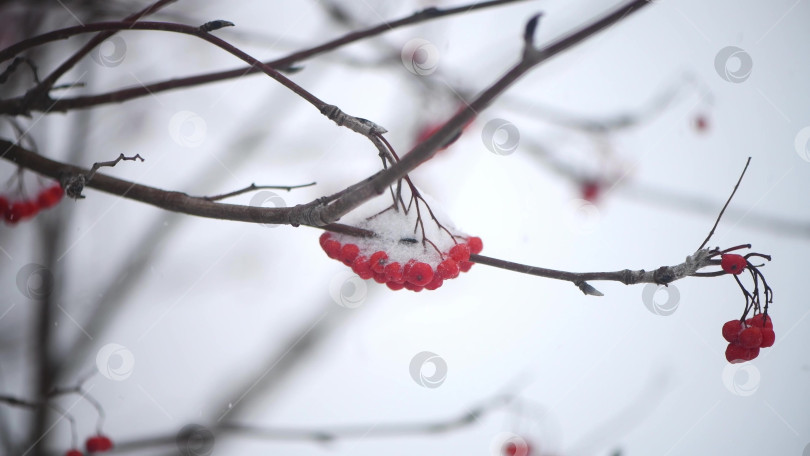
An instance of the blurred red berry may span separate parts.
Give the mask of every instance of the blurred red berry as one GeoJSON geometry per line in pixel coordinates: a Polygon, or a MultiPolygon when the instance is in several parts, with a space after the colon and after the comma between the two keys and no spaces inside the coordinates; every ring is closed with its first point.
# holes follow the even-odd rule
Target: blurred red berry
{"type": "Polygon", "coordinates": [[[101,452],[110,451],[113,447],[113,443],[108,437],[101,435],[90,437],[86,440],[86,449],[88,453],[101,452]]]}
{"type": "Polygon", "coordinates": [[[84,456],[82,452],[80,450],[76,449],[70,449],[72,450],[68,450],[65,454],[65,456],[84,456]]]}
{"type": "Polygon", "coordinates": [[[701,114],[694,117],[693,123],[695,130],[702,133],[708,130],[709,123],[707,117],[701,114]]]}
{"type": "Polygon", "coordinates": [[[586,180],[588,181],[583,182],[581,187],[582,195],[583,199],[592,203],[596,201],[601,193],[601,188],[600,184],[596,181],[586,180]]]}

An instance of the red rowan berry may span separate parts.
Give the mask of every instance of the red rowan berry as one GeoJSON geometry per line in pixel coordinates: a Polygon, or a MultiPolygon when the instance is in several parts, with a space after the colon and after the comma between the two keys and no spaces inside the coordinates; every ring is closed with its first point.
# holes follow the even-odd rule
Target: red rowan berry
{"type": "Polygon", "coordinates": [[[430,283],[426,284],[424,288],[428,290],[435,290],[442,286],[443,282],[443,279],[437,274],[436,273],[430,283]]]}
{"type": "Polygon", "coordinates": [[[370,266],[368,259],[364,256],[357,256],[351,264],[352,269],[360,278],[365,280],[373,277],[374,273],[371,271],[370,266]]]}
{"type": "Polygon", "coordinates": [[[383,284],[387,283],[386,274],[382,273],[373,272],[373,280],[378,283],[383,284]]]}
{"type": "Polygon", "coordinates": [[[65,456],[84,456],[82,452],[80,450],[76,449],[70,449],[72,450],[68,450],[65,454],[65,456]]]}
{"type": "Polygon", "coordinates": [[[456,244],[450,249],[449,254],[452,259],[456,261],[465,261],[469,260],[470,252],[470,247],[466,244],[456,244]]]}
{"type": "Polygon", "coordinates": [[[468,261],[460,261],[458,262],[457,262],[459,269],[462,272],[468,272],[471,268],[473,264],[472,262],[468,261]]]}
{"type": "Polygon", "coordinates": [[[340,255],[340,259],[345,265],[350,265],[359,254],[359,249],[357,245],[353,244],[346,244],[341,248],[340,255]]]}
{"type": "Polygon", "coordinates": [[[6,212],[10,209],[10,204],[9,202],[4,196],[0,195],[0,216],[4,216],[6,212]]]}
{"type": "Polygon", "coordinates": [[[746,320],[746,324],[749,326],[754,326],[760,328],[773,328],[772,318],[769,316],[766,317],[765,314],[758,314],[746,320]]]}
{"type": "Polygon", "coordinates": [[[419,287],[422,287],[430,283],[434,275],[434,271],[428,264],[421,262],[415,262],[406,273],[406,280],[411,283],[419,287]]]}
{"type": "Polygon", "coordinates": [[[451,279],[456,278],[459,274],[459,268],[457,263],[452,259],[447,259],[438,264],[436,271],[437,275],[443,279],[451,279]]]}
{"type": "Polygon", "coordinates": [[[741,332],[739,336],[739,340],[738,344],[744,348],[749,349],[758,348],[761,344],[762,340],[762,336],[760,328],[756,327],[748,327],[741,332]]]}
{"type": "Polygon", "coordinates": [[[722,254],[721,257],[721,268],[726,272],[732,274],[739,274],[743,272],[747,266],[747,260],[743,256],[736,254],[722,254]]]}
{"type": "Polygon", "coordinates": [[[331,237],[331,233],[326,231],[325,232],[321,234],[319,238],[319,242],[322,248],[325,248],[325,244],[331,237]]]}
{"type": "Polygon", "coordinates": [[[725,323],[722,328],[722,334],[724,339],[731,343],[735,343],[739,340],[739,336],[743,329],[741,322],[738,320],[732,320],[725,323]]]}
{"type": "Polygon", "coordinates": [[[386,284],[389,289],[396,291],[400,290],[404,288],[404,283],[392,282],[387,282],[386,284]]]}
{"type": "Polygon", "coordinates": [[[388,257],[387,253],[383,251],[378,251],[371,255],[369,260],[371,269],[376,273],[383,273],[384,270],[387,263],[388,257]]]}
{"type": "Polygon", "coordinates": [[[742,347],[736,344],[729,343],[727,347],[725,354],[727,361],[733,364],[751,360],[757,356],[755,354],[752,358],[750,350],[742,347]]]}
{"type": "Polygon", "coordinates": [[[327,254],[329,258],[335,259],[339,259],[342,246],[338,241],[329,239],[324,242],[323,249],[327,254]]]}
{"type": "Polygon", "coordinates": [[[762,340],[760,346],[761,348],[765,348],[773,346],[775,339],[775,334],[772,328],[765,328],[761,330],[762,336],[762,340]]]}
{"type": "Polygon", "coordinates": [[[419,292],[424,288],[423,286],[419,286],[409,282],[406,282],[402,285],[407,289],[415,292],[419,292]]]}
{"type": "Polygon", "coordinates": [[[398,262],[388,263],[384,269],[384,271],[386,282],[403,283],[404,281],[404,274],[401,266],[398,262]]]}
{"type": "Polygon", "coordinates": [[[476,254],[480,253],[483,249],[483,245],[482,241],[480,237],[473,236],[468,238],[468,243],[470,250],[472,254],[476,254]]]}

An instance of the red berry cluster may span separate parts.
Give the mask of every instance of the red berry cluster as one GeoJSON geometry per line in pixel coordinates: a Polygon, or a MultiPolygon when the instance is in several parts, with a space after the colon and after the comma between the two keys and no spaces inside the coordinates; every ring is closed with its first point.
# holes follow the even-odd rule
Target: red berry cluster
{"type": "Polygon", "coordinates": [[[41,210],[53,207],[61,201],[63,194],[61,186],[58,183],[41,190],[35,199],[11,202],[5,197],[0,194],[0,214],[5,221],[10,225],[14,225],[20,221],[32,218],[38,214],[41,210]]]}
{"type": "Polygon", "coordinates": [[[722,329],[722,334],[725,340],[729,342],[728,346],[725,353],[727,360],[731,363],[738,363],[753,360],[758,356],[761,348],[771,347],[775,341],[775,335],[772,320],[768,314],[760,313],[744,321],[738,320],[732,320],[725,323],[722,329]]]}
{"type": "Polygon", "coordinates": [[[442,286],[443,282],[458,277],[461,272],[468,272],[474,263],[469,261],[471,254],[479,254],[483,248],[482,239],[472,236],[465,239],[466,243],[458,243],[442,254],[441,260],[435,267],[427,263],[411,259],[403,263],[395,261],[389,261],[389,254],[381,250],[369,254],[361,252],[357,244],[349,243],[342,244],[332,237],[331,233],[325,231],[320,238],[320,245],[329,257],[342,262],[351,268],[363,280],[372,279],[378,283],[385,284],[392,290],[398,290],[405,289],[418,292],[424,289],[434,290],[442,286]]]}

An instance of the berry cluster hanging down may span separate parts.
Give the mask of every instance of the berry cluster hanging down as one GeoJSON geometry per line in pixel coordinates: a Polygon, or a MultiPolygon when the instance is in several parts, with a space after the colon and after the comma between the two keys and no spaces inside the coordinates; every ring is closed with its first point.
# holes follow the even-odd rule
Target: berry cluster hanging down
{"type": "Polygon", "coordinates": [[[731,363],[740,363],[753,360],[759,355],[760,349],[773,346],[775,339],[772,320],[768,312],[769,306],[772,302],[772,291],[758,267],[749,261],[749,257],[759,257],[770,260],[770,256],[752,253],[745,256],[727,252],[750,245],[743,245],[721,252],[720,265],[723,271],[733,277],[742,291],[745,298],[745,305],[742,317],[737,320],[732,320],[725,323],[722,328],[722,336],[728,343],[725,353],[727,361],[731,363]],[[749,292],[737,276],[749,270],[753,281],[753,290],[749,292]],[[760,291],[760,284],[764,290],[764,304],[760,291]],[[754,313],[751,317],[747,318],[750,313],[754,313]]]}
{"type": "Polygon", "coordinates": [[[48,209],[57,205],[61,200],[63,195],[63,191],[60,185],[57,183],[41,190],[36,198],[24,200],[10,201],[4,196],[0,194],[0,214],[7,224],[12,225],[16,225],[19,221],[30,219],[36,216],[41,210],[48,209]]]}
{"type": "Polygon", "coordinates": [[[722,329],[722,334],[725,340],[729,342],[725,354],[727,360],[731,363],[737,363],[754,360],[758,356],[761,348],[771,347],[775,341],[775,335],[772,320],[768,315],[761,313],[743,321],[739,320],[732,320],[725,323],[722,329]]]}
{"type": "MultiPolygon", "coordinates": [[[[461,241],[431,260],[422,261],[402,254],[402,249],[377,250],[364,248],[364,243],[357,244],[349,242],[341,243],[336,233],[324,232],[320,238],[320,245],[330,258],[340,261],[351,268],[361,278],[365,280],[372,279],[379,283],[385,284],[392,290],[405,289],[418,292],[424,289],[434,290],[442,286],[443,282],[458,277],[460,273],[469,271],[473,264],[469,261],[470,255],[480,253],[483,248],[482,239],[473,236],[464,238],[458,237],[461,241]]],[[[415,239],[407,238],[398,241],[405,244],[419,244],[415,239]]]]}

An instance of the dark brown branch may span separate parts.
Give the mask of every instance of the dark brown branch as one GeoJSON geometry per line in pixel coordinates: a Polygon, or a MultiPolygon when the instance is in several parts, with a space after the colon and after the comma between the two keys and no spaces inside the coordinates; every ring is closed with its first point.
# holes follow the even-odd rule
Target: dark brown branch
{"type": "MultiPolygon", "coordinates": [[[[139,201],[171,211],[212,218],[259,223],[323,226],[336,222],[339,218],[364,202],[384,192],[389,186],[432,157],[439,148],[453,137],[482,110],[524,74],[536,65],[561,52],[570,48],[596,33],[616,23],[629,14],[648,4],[643,0],[636,0],[586,26],[534,52],[527,53],[520,62],[481,94],[465,109],[460,111],[432,136],[415,147],[396,164],[345,189],[332,197],[289,208],[263,208],[216,203],[182,193],[161,190],[98,174],[87,186],[139,201]]],[[[331,105],[327,105],[276,71],[223,41],[196,28],[171,24],[172,30],[192,34],[223,48],[250,63],[258,65],[267,73],[315,105],[331,118],[336,118],[331,105]]],[[[0,149],[6,150],[2,157],[44,175],[56,178],[62,173],[86,173],[83,169],[60,163],[35,154],[7,141],[0,140],[0,149]]],[[[378,138],[372,127],[366,133],[368,138],[378,138]]],[[[360,123],[359,128],[368,127],[360,123]]],[[[143,26],[144,22],[133,26],[143,26]]]]}
{"type": "Polygon", "coordinates": [[[475,254],[470,257],[471,262],[482,264],[521,273],[570,282],[578,286],[585,295],[603,296],[601,292],[589,285],[587,281],[614,281],[629,285],[643,283],[650,283],[665,285],[680,279],[694,275],[704,267],[716,264],[711,258],[716,252],[704,249],[696,251],[693,255],[687,257],[683,263],[672,266],[663,266],[652,271],[640,270],[626,270],[607,272],[586,272],[582,273],[563,271],[526,265],[475,254]]]}
{"type": "Polygon", "coordinates": [[[751,157],[748,157],[745,166],[736,183],[731,194],[724,205],[717,218],[714,225],[706,238],[700,246],[698,250],[703,249],[710,239],[714,233],[726,209],[730,203],[734,196],[746,172],[751,160],[751,157]]]}
{"type": "MultiPolygon", "coordinates": [[[[305,222],[299,207],[268,208],[227,204],[209,201],[204,198],[194,197],[181,192],[168,191],[131,182],[102,174],[96,173],[91,180],[84,183],[87,187],[148,204],[168,211],[209,218],[267,224],[313,225],[305,222]]],[[[55,161],[25,149],[11,142],[0,139],[0,157],[42,175],[56,179],[67,176],[87,175],[89,170],[55,161]]],[[[323,229],[363,237],[373,236],[375,234],[363,229],[341,224],[334,223],[317,226],[323,229]]]]}
{"type": "MultiPolygon", "coordinates": [[[[429,422],[410,422],[383,424],[369,424],[347,425],[330,428],[277,428],[234,423],[223,423],[212,428],[213,431],[243,435],[249,437],[279,441],[302,441],[325,442],[347,439],[396,437],[400,436],[429,435],[450,432],[468,427],[478,422],[479,418],[507,405],[516,399],[510,396],[498,396],[457,416],[444,420],[429,422]]],[[[116,446],[116,452],[124,452],[141,450],[145,448],[175,444],[177,439],[176,434],[171,434],[118,442],[116,446]]]]}
{"type": "MultiPolygon", "coordinates": [[[[112,30],[99,33],[58,67],[42,81],[25,95],[23,99],[36,101],[49,99],[48,94],[60,77],[66,73],[72,68],[84,57],[105,40],[116,33],[117,30],[112,30]]],[[[177,0],[158,0],[157,2],[125,18],[121,23],[127,28],[137,22],[140,18],[157,11],[167,5],[177,0]]]]}
{"type": "MultiPolygon", "coordinates": [[[[52,100],[49,106],[30,105],[30,111],[40,111],[44,110],[62,112],[110,103],[117,103],[148,95],[152,95],[163,91],[189,87],[243,76],[260,72],[260,67],[252,66],[168,80],[141,86],[118,90],[102,94],[52,100]]],[[[526,0],[494,0],[446,9],[428,8],[401,19],[385,23],[363,30],[349,33],[341,37],[302,51],[294,53],[282,58],[266,62],[268,66],[281,69],[323,53],[329,52],[351,43],[367,38],[372,37],[397,28],[429,20],[526,0]]],[[[71,27],[40,35],[20,42],[0,51],[0,61],[5,61],[27,49],[53,41],[67,38],[78,33],[83,33],[82,27],[71,27]]],[[[11,114],[19,114],[20,99],[0,100],[0,113],[11,114]]]]}
{"type": "Polygon", "coordinates": [[[463,127],[488,106],[503,92],[535,66],[564,51],[573,47],[593,35],[615,24],[630,14],[639,10],[650,3],[645,0],[634,0],[572,33],[559,39],[544,47],[530,52],[525,52],[523,58],[511,69],[454,116],[430,137],[416,146],[397,163],[386,170],[370,177],[355,190],[337,199],[327,207],[306,207],[311,213],[310,220],[335,221],[361,204],[382,193],[392,184],[426,161],[433,157],[439,148],[460,132],[463,127]]]}

